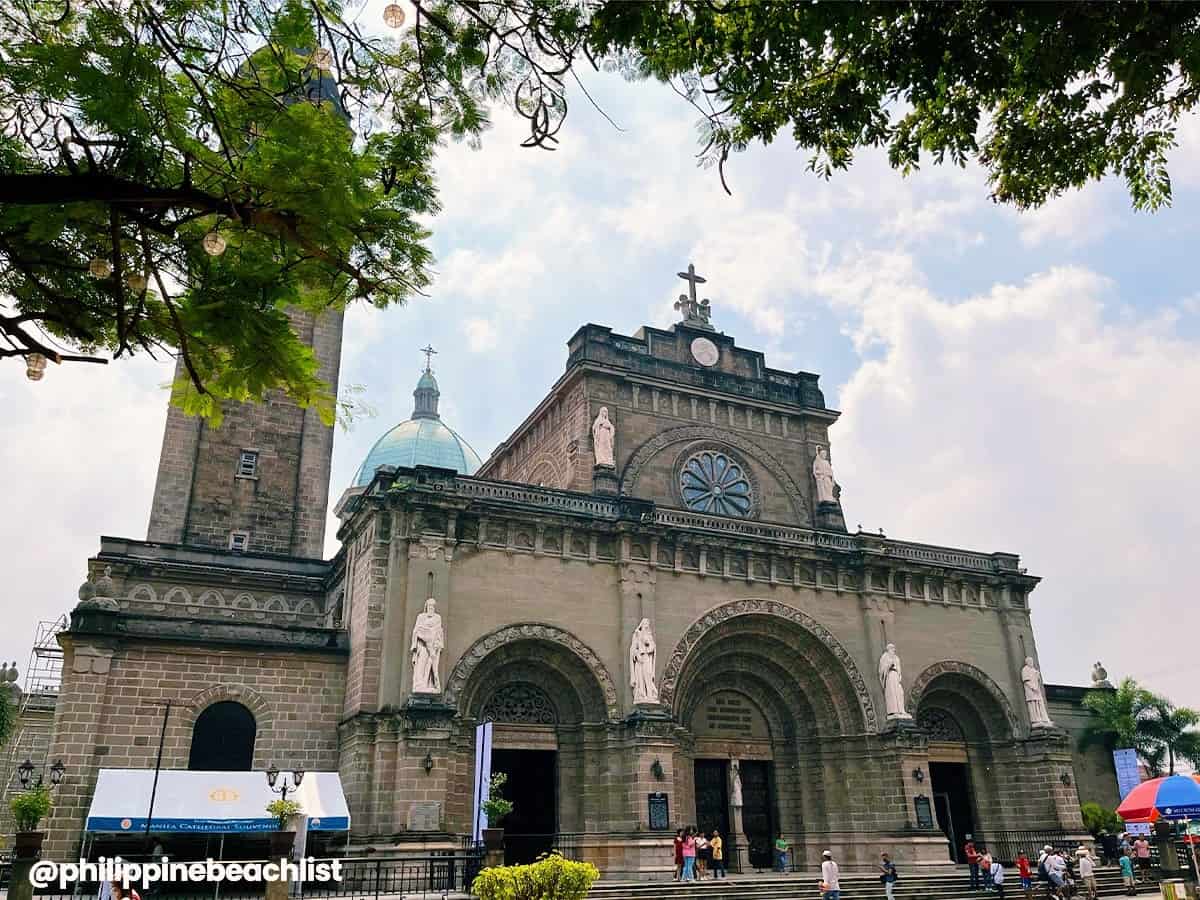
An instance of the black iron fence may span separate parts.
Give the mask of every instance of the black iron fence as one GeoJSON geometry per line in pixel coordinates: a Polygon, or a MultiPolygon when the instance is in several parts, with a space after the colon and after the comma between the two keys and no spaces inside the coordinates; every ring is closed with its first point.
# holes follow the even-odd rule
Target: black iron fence
{"type": "Polygon", "coordinates": [[[1074,847],[1068,847],[1068,832],[1060,829],[1035,829],[1031,830],[1007,830],[975,831],[973,835],[974,843],[977,849],[986,848],[994,858],[1006,865],[1013,865],[1021,850],[1025,851],[1028,857],[1036,863],[1043,847],[1047,845],[1060,849],[1074,850],[1074,847]]]}

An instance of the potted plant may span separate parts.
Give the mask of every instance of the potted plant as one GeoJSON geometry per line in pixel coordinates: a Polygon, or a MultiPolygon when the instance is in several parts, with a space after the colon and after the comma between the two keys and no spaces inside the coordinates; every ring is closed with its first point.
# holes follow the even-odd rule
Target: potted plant
{"type": "Polygon", "coordinates": [[[488,798],[482,803],[483,812],[487,815],[488,827],[483,829],[483,839],[487,850],[492,851],[502,850],[503,846],[504,829],[498,825],[513,809],[513,803],[502,796],[502,789],[507,781],[507,775],[503,773],[495,773],[490,777],[488,798]]]}
{"type": "Polygon", "coordinates": [[[40,785],[13,796],[10,801],[10,809],[14,818],[17,832],[13,850],[14,857],[18,859],[30,859],[39,855],[45,833],[36,830],[39,823],[49,813],[52,803],[49,787],[40,785]]]}
{"type": "Polygon", "coordinates": [[[295,842],[295,833],[297,829],[297,820],[303,813],[302,807],[297,801],[285,799],[277,799],[272,801],[267,805],[266,812],[277,820],[278,828],[271,836],[271,858],[275,859],[290,855],[295,842]]]}

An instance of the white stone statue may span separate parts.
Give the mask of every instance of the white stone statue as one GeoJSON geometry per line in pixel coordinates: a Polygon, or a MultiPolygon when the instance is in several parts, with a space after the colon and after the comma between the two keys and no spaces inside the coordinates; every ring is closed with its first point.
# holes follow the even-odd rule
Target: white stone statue
{"type": "Polygon", "coordinates": [[[906,712],[902,678],[901,663],[894,643],[888,643],[885,651],[880,658],[878,666],[878,675],[885,701],[886,716],[890,719],[907,719],[912,717],[906,712]]]}
{"type": "Polygon", "coordinates": [[[1026,657],[1024,666],[1021,672],[1021,678],[1023,683],[1025,700],[1027,705],[1031,725],[1035,727],[1053,726],[1049,716],[1041,673],[1035,665],[1032,657],[1026,657]]]}
{"type": "Polygon", "coordinates": [[[614,446],[615,429],[610,419],[607,407],[601,407],[592,427],[595,461],[595,465],[602,466],[615,467],[614,446]]]}
{"type": "Polygon", "coordinates": [[[812,472],[815,484],[818,503],[836,503],[835,490],[835,485],[832,468],[823,446],[818,446],[812,468],[812,472]]]}
{"type": "Polygon", "coordinates": [[[635,704],[650,704],[659,702],[659,695],[655,680],[656,646],[649,620],[644,617],[633,634],[630,647],[630,683],[635,704]]]}
{"type": "Polygon", "coordinates": [[[1093,667],[1091,676],[1093,688],[1111,688],[1112,684],[1108,679],[1108,672],[1098,660],[1093,667]]]}
{"type": "Polygon", "coordinates": [[[413,683],[412,693],[440,693],[441,689],[439,673],[441,652],[444,646],[444,634],[441,617],[436,611],[436,600],[431,597],[425,602],[424,611],[418,615],[412,631],[411,652],[413,683]]]}
{"type": "Polygon", "coordinates": [[[731,805],[736,808],[743,807],[742,784],[740,774],[740,762],[736,759],[732,759],[730,763],[731,793],[731,805]]]}

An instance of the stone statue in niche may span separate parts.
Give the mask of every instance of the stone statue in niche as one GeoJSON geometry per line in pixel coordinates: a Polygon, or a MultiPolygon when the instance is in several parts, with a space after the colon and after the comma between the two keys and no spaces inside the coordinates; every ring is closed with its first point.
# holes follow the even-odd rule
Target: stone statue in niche
{"type": "Polygon", "coordinates": [[[630,647],[630,683],[635,704],[652,704],[658,702],[659,696],[655,678],[656,645],[648,618],[643,618],[633,634],[630,647]]]}
{"type": "Polygon", "coordinates": [[[731,807],[739,808],[743,807],[742,783],[740,775],[740,761],[733,758],[730,762],[730,779],[731,783],[730,798],[731,807]]]}
{"type": "Polygon", "coordinates": [[[441,693],[441,688],[439,671],[441,653],[444,646],[444,634],[441,617],[436,611],[436,600],[431,597],[425,602],[424,611],[418,615],[412,631],[411,646],[413,693],[441,693]]]}
{"type": "Polygon", "coordinates": [[[879,661],[878,674],[885,701],[886,716],[890,719],[907,719],[912,717],[906,712],[902,678],[901,663],[894,643],[888,643],[879,661]]]}
{"type": "Polygon", "coordinates": [[[1054,725],[1049,716],[1042,677],[1032,657],[1026,657],[1024,666],[1021,672],[1025,698],[1032,727],[1049,727],[1054,725]]]}
{"type": "Polygon", "coordinates": [[[595,462],[597,466],[615,467],[614,444],[615,428],[610,419],[607,407],[601,407],[592,428],[595,462]]]}
{"type": "Polygon", "coordinates": [[[831,465],[826,450],[823,446],[818,446],[812,468],[813,477],[816,488],[816,497],[818,504],[837,504],[837,492],[831,465]]]}

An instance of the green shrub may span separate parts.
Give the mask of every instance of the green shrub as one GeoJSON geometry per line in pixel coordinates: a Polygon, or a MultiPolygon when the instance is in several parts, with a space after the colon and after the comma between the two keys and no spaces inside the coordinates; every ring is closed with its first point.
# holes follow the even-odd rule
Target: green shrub
{"type": "Polygon", "coordinates": [[[593,864],[566,860],[557,853],[543,855],[535,864],[494,867],[482,870],[472,883],[472,892],[482,900],[584,900],[593,883],[599,876],[599,871],[593,864]]]}
{"type": "Polygon", "coordinates": [[[1098,836],[1102,830],[1112,833],[1118,833],[1124,829],[1123,820],[1113,811],[1106,808],[1095,802],[1086,802],[1081,805],[1081,814],[1086,830],[1094,836],[1098,836]]]}
{"type": "Polygon", "coordinates": [[[482,808],[487,816],[489,827],[493,828],[498,827],[503,818],[513,811],[513,803],[503,797],[501,790],[507,780],[507,775],[503,773],[494,773],[491,777],[489,785],[489,797],[482,804],[482,808]]]}
{"type": "Polygon", "coordinates": [[[270,802],[266,807],[266,811],[277,819],[280,830],[285,830],[293,817],[303,812],[301,805],[297,801],[291,800],[278,799],[270,802]]]}
{"type": "Polygon", "coordinates": [[[39,823],[49,812],[52,804],[50,790],[45,786],[39,786],[16,795],[10,799],[10,809],[14,817],[17,831],[22,832],[35,831],[39,823]]]}

